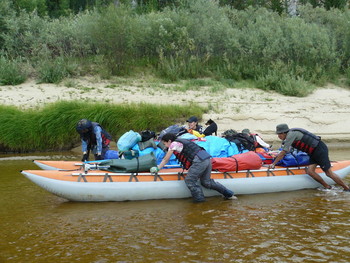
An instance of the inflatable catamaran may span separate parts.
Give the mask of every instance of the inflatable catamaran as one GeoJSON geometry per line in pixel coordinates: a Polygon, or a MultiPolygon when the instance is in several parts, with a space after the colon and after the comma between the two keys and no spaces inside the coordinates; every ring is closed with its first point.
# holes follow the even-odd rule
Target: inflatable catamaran
{"type": "MultiPolygon", "coordinates": [[[[160,199],[187,198],[192,196],[184,181],[186,173],[178,164],[175,157],[168,162],[167,169],[163,169],[157,173],[150,173],[150,168],[160,163],[166,153],[153,141],[153,137],[144,143],[140,142],[141,136],[137,133],[131,130],[118,139],[118,151],[137,151],[139,155],[132,154],[132,158],[114,159],[92,162],[79,163],[67,161],[34,161],[42,170],[26,170],[21,173],[39,186],[56,195],[72,201],[84,201],[88,202],[160,199]]],[[[307,166],[308,160],[305,160],[303,155],[290,156],[295,162],[288,161],[286,167],[276,166],[276,169],[270,170],[262,165],[271,163],[274,157],[267,153],[263,154],[256,151],[248,151],[246,147],[241,147],[239,143],[215,136],[209,136],[199,139],[189,133],[182,136],[191,136],[195,138],[186,138],[193,140],[212,156],[212,178],[231,190],[237,195],[267,193],[317,188],[321,185],[307,175],[307,166]]],[[[332,162],[334,171],[342,178],[350,173],[350,161],[332,162]]],[[[321,169],[317,167],[317,171],[328,184],[334,184],[333,180],[327,177],[321,169]]],[[[205,196],[220,195],[217,191],[203,189],[205,196]]]]}
{"type": "MultiPolygon", "coordinates": [[[[24,176],[39,186],[56,195],[72,201],[90,202],[165,199],[186,198],[191,196],[190,192],[186,186],[184,180],[187,172],[180,168],[175,168],[163,169],[157,173],[130,171],[120,163],[111,169],[113,162],[108,161],[96,164],[87,164],[65,161],[45,161],[35,160],[36,165],[46,170],[27,170],[21,171],[24,176]],[[118,171],[113,173],[113,169],[118,171]]],[[[321,186],[307,174],[307,166],[299,167],[276,167],[276,169],[270,170],[266,167],[260,167],[259,169],[227,171],[212,171],[212,178],[231,190],[237,195],[256,194],[298,190],[305,189],[313,189],[321,186]]],[[[350,173],[350,161],[346,161],[332,162],[333,167],[333,171],[343,178],[350,173]]],[[[321,169],[315,169],[327,183],[331,185],[335,183],[327,177],[321,169]]],[[[214,190],[203,189],[205,196],[213,196],[220,194],[214,190]]],[[[144,163],[138,164],[140,168],[144,163]]]]}

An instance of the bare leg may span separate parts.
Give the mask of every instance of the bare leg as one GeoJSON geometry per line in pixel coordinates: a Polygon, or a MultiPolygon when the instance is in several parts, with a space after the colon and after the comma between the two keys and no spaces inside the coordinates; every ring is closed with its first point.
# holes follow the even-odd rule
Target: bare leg
{"type": "MultiPolygon", "coordinates": [[[[315,170],[317,165],[315,164],[313,164],[308,167],[308,175],[312,177],[315,180],[325,187],[325,188],[330,189],[331,187],[330,185],[325,182],[322,178],[315,170]]],[[[330,177],[329,174],[328,176],[330,177]]],[[[333,177],[332,179],[334,180],[333,177]]]]}
{"type": "Polygon", "coordinates": [[[345,191],[346,190],[349,190],[349,186],[347,186],[339,176],[333,172],[331,168],[329,169],[325,172],[328,177],[329,177],[339,185],[343,187],[345,191]]]}

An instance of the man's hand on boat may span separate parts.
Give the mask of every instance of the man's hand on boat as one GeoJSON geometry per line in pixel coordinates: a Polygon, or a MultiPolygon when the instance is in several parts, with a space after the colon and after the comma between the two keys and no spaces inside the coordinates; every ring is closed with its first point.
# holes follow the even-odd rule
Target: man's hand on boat
{"type": "Polygon", "coordinates": [[[157,173],[160,169],[159,170],[158,166],[154,167],[151,167],[150,170],[151,173],[157,173]]]}
{"type": "Polygon", "coordinates": [[[271,164],[267,167],[270,169],[274,169],[275,168],[275,164],[271,163],[273,164],[271,164]]]}

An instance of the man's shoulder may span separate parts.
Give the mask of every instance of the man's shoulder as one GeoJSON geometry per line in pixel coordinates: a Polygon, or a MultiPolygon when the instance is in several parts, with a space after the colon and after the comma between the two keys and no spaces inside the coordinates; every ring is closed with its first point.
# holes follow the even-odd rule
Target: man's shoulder
{"type": "Polygon", "coordinates": [[[303,136],[303,133],[299,131],[295,130],[291,130],[287,133],[286,140],[296,140],[294,139],[301,137],[299,136],[303,136]]]}
{"type": "Polygon", "coordinates": [[[102,127],[98,125],[97,124],[94,128],[94,132],[96,133],[97,132],[101,132],[102,131],[102,127]]]}

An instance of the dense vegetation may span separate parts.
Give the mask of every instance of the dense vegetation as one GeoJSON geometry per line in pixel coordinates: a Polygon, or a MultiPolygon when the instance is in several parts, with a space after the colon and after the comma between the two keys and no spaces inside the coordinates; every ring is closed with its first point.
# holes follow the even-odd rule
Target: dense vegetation
{"type": "MultiPolygon", "coordinates": [[[[160,11],[167,7],[178,6],[184,3],[184,0],[56,0],[54,1],[50,0],[9,0],[12,4],[14,9],[17,11],[25,10],[27,12],[31,12],[35,10],[41,16],[46,15],[54,17],[66,16],[70,14],[76,14],[83,11],[106,6],[110,4],[118,5],[119,3],[131,5],[138,13],[144,13],[156,11],[160,11]]],[[[282,13],[288,10],[287,4],[292,1],[266,0],[261,0],[257,1],[251,0],[207,0],[210,1],[216,1],[221,6],[227,6],[239,10],[243,10],[249,7],[264,7],[276,12],[282,13]]],[[[342,9],[346,7],[349,1],[345,0],[299,0],[299,4],[310,4],[314,7],[323,7],[328,10],[332,8],[338,8],[342,9]]]]}
{"type": "MultiPolygon", "coordinates": [[[[163,6],[159,6],[160,1],[148,1],[142,12],[129,3],[134,1],[120,1],[116,4],[106,5],[111,1],[101,1],[99,5],[95,6],[98,1],[82,1],[95,7],[79,12],[68,5],[65,15],[51,15],[55,8],[46,6],[42,11],[34,12],[20,11],[19,4],[26,1],[16,1],[16,7],[11,0],[3,0],[0,4],[0,80],[1,84],[17,84],[32,76],[41,82],[59,82],[64,78],[92,74],[107,78],[114,75],[128,75],[145,70],[166,80],[175,81],[181,79],[210,77],[219,80],[253,80],[258,88],[275,91],[292,96],[304,96],[311,92],[314,86],[337,80],[344,76],[348,85],[350,77],[350,28],[350,9],[329,9],[329,7],[298,6],[298,16],[289,17],[285,12],[276,12],[272,9],[250,7],[246,6],[240,10],[231,8],[230,1],[210,1],[206,0],[176,1],[171,5],[165,0],[163,6]],[[158,7],[145,10],[148,5],[158,7]]],[[[58,2],[71,4],[79,1],[67,1],[58,2]]],[[[51,1],[37,1],[37,4],[51,1]]]]}
{"type": "MultiPolygon", "coordinates": [[[[226,86],[235,87],[235,83],[245,80],[264,90],[273,90],[282,94],[294,96],[306,96],[316,87],[331,81],[350,86],[350,11],[345,0],[299,0],[297,15],[289,15],[285,1],[265,0],[261,1],[237,0],[172,0],[61,0],[57,1],[37,0],[0,0],[0,85],[14,85],[22,83],[29,77],[43,83],[58,83],[68,77],[72,78],[89,75],[97,75],[104,78],[142,74],[154,75],[166,81],[175,82],[184,79],[200,80],[204,78],[222,82],[226,86]]],[[[194,114],[200,116],[204,109],[143,105],[104,105],[73,102],[55,104],[38,111],[22,111],[12,107],[0,107],[0,148],[20,151],[69,148],[79,139],[74,129],[77,120],[84,117],[99,121],[116,137],[126,131],[124,127],[132,127],[136,130],[150,128],[158,130],[194,114]]]]}
{"type": "Polygon", "coordinates": [[[163,129],[175,123],[179,123],[183,122],[191,115],[202,116],[204,109],[195,105],[188,105],[187,107],[173,106],[157,106],[148,104],[112,105],[103,103],[71,102],[59,102],[47,106],[39,110],[31,110],[21,111],[15,107],[3,106],[0,105],[0,151],[14,151],[19,152],[28,151],[55,150],[70,149],[80,141],[79,134],[75,131],[76,123],[83,118],[87,118],[98,122],[112,135],[115,140],[124,133],[132,129],[138,132],[145,129],[149,129],[159,132],[163,129]]]}

